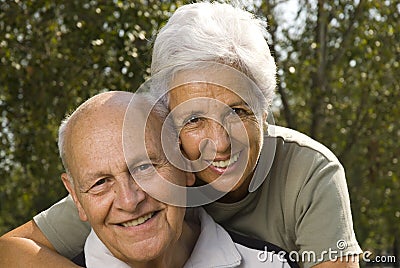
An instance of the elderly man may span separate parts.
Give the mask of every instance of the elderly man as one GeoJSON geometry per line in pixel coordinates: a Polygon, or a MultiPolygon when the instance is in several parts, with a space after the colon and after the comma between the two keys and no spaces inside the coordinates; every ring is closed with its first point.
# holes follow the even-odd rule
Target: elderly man
{"type": "MultiPolygon", "coordinates": [[[[190,209],[184,221],[185,208],[162,203],[143,191],[136,182],[144,181],[153,195],[171,195],[167,198],[185,199],[185,187],[175,192],[170,192],[164,188],[160,189],[160,180],[165,180],[179,186],[189,186],[194,184],[194,174],[183,172],[171,165],[167,160],[161,146],[161,128],[165,120],[162,105],[157,105],[153,108],[148,98],[144,95],[136,95],[125,92],[109,92],[95,96],[84,103],[69,117],[62,124],[59,131],[59,150],[66,172],[62,176],[63,183],[73,198],[82,221],[88,221],[93,229],[85,244],[86,263],[88,267],[249,267],[265,267],[266,263],[260,261],[259,251],[234,243],[228,233],[211,219],[203,209],[190,209]],[[124,122],[124,116],[134,120],[124,122]],[[126,116],[127,111],[135,117],[126,116]],[[152,110],[148,117],[146,111],[152,110]]],[[[291,267],[279,256],[269,253],[269,267],[291,267]]],[[[174,129],[166,123],[168,137],[175,135],[174,129]]],[[[266,247],[272,249],[270,244],[265,243],[266,247]]]]}
{"type": "Polygon", "coordinates": [[[59,142],[60,154],[67,172],[62,177],[64,184],[70,193],[78,209],[81,220],[89,222],[95,233],[90,237],[86,248],[87,264],[91,267],[111,267],[107,265],[108,250],[117,258],[133,267],[161,267],[163,263],[170,267],[182,267],[189,257],[199,233],[199,227],[182,222],[186,209],[163,204],[152,198],[138,187],[131,176],[140,178],[144,176],[152,177],[159,175],[178,184],[189,185],[195,181],[193,177],[169,166],[163,157],[162,150],[156,144],[161,127],[161,121],[154,115],[149,118],[149,142],[153,142],[146,149],[139,146],[144,137],[142,137],[141,121],[145,120],[140,109],[136,109],[137,128],[131,124],[130,138],[138,141],[134,153],[135,158],[129,159],[129,170],[123,154],[122,137],[123,117],[133,94],[125,92],[112,92],[98,95],[90,99],[78,108],[60,127],[59,142]],[[157,172],[152,172],[153,165],[157,172]],[[103,255],[99,249],[104,249],[103,255]],[[103,242],[105,247],[100,247],[103,242]]]}

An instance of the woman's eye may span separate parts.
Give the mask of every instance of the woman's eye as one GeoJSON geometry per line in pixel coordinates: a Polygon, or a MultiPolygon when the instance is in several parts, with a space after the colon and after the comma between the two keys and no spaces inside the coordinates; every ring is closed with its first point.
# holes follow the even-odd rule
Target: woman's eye
{"type": "Polygon", "coordinates": [[[201,119],[201,117],[197,116],[192,116],[187,119],[185,121],[184,125],[190,124],[194,124],[199,122],[201,119]]]}
{"type": "Polygon", "coordinates": [[[247,111],[241,108],[232,108],[231,110],[231,114],[237,115],[239,116],[246,115],[247,113],[247,111]]]}

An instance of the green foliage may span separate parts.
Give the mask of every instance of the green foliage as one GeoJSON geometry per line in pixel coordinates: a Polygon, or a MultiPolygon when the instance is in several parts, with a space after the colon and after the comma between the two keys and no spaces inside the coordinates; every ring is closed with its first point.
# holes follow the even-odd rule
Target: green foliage
{"type": "Polygon", "coordinates": [[[151,57],[150,46],[153,37],[160,24],[166,20],[174,6],[169,3],[161,3],[155,0],[143,1],[51,1],[47,0],[29,1],[4,1],[0,2],[0,105],[1,109],[0,158],[0,234],[31,218],[34,214],[47,207],[66,193],[59,177],[62,171],[62,167],[58,157],[56,141],[58,126],[66,113],[71,111],[82,102],[96,93],[107,90],[118,90],[135,91],[148,75],[151,57]]]}
{"type": "Polygon", "coordinates": [[[301,1],[297,20],[305,23],[294,23],[293,27],[285,29],[275,21],[283,14],[276,13],[276,1],[264,1],[259,13],[268,14],[273,41],[279,67],[279,99],[283,104],[277,117],[278,123],[290,126],[308,134],[325,144],[334,151],[346,168],[356,233],[363,247],[377,251],[391,249],[400,234],[400,183],[399,179],[400,169],[398,163],[400,154],[400,126],[399,119],[400,87],[399,80],[400,48],[398,40],[395,36],[395,29],[400,29],[400,4],[395,1],[344,1],[301,1]]]}
{"type": "MultiPolygon", "coordinates": [[[[307,133],[333,150],[346,167],[356,232],[359,240],[365,249],[385,250],[395,243],[395,237],[400,237],[400,186],[399,169],[400,145],[398,141],[400,134],[400,107],[399,60],[400,48],[396,34],[400,26],[400,5],[394,0],[383,1],[359,0],[312,1],[300,0],[298,16],[290,28],[285,28],[282,22],[284,15],[279,10],[279,0],[265,0],[251,8],[260,16],[268,17],[271,46],[279,68],[277,122],[307,133]]],[[[129,1],[116,0],[110,1],[88,0],[55,1],[45,0],[29,1],[13,0],[0,0],[0,205],[0,234],[28,220],[38,212],[53,203],[66,193],[59,178],[62,168],[57,153],[56,139],[58,126],[64,115],[90,96],[105,90],[121,90],[134,91],[149,74],[151,54],[151,41],[156,32],[176,7],[188,1],[133,0],[129,1]]]]}

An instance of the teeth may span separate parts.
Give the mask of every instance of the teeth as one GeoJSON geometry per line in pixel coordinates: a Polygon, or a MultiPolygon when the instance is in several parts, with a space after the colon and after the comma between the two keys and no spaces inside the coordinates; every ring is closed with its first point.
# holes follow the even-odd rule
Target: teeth
{"type": "Polygon", "coordinates": [[[212,165],[216,167],[223,168],[227,167],[232,164],[236,162],[237,161],[239,157],[239,153],[238,153],[234,155],[229,159],[224,161],[214,161],[213,160],[212,165]]]}
{"type": "Polygon", "coordinates": [[[121,224],[125,227],[131,227],[136,226],[142,224],[152,217],[154,214],[154,212],[150,213],[137,219],[133,220],[129,222],[123,223],[121,224]]]}

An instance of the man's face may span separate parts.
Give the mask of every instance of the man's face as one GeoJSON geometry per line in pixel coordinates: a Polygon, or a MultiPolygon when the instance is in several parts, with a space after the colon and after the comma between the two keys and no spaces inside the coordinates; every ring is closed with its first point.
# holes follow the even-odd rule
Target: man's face
{"type": "MultiPolygon", "coordinates": [[[[92,113],[71,128],[68,149],[69,168],[74,181],[71,193],[76,203],[82,220],[88,220],[98,236],[116,257],[124,261],[147,261],[156,258],[172,243],[176,241],[181,235],[185,210],[159,202],[148,195],[135,183],[132,176],[154,180],[160,179],[159,175],[166,179],[178,184],[186,186],[185,174],[174,168],[166,161],[159,142],[161,123],[157,118],[151,116],[148,126],[151,131],[147,131],[149,141],[146,138],[147,150],[140,145],[135,148],[135,161],[128,163],[133,176],[129,172],[123,153],[122,138],[122,128],[124,113],[124,109],[114,107],[92,113]]],[[[143,137],[139,134],[135,136],[135,131],[139,132],[144,130],[132,129],[131,137],[138,140],[143,137]]]]}

